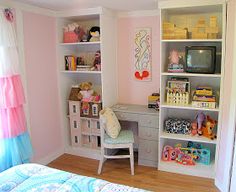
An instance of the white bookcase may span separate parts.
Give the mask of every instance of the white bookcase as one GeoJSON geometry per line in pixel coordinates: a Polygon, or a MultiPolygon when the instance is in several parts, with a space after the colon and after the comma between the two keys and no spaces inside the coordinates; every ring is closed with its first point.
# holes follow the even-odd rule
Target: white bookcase
{"type": "MultiPolygon", "coordinates": [[[[69,112],[68,99],[72,85],[77,85],[85,81],[92,82],[94,90],[101,95],[103,107],[114,105],[117,101],[117,74],[116,51],[116,41],[117,23],[116,18],[112,11],[102,8],[93,8],[89,9],[84,9],[65,12],[58,12],[57,17],[57,47],[58,69],[60,97],[61,113],[63,129],[63,134],[65,145],[65,150],[67,153],[94,158],[99,158],[99,150],[93,149],[89,149],[85,147],[86,139],[85,137],[77,137],[78,141],[77,145],[71,145],[70,129],[68,117],[69,112]],[[73,55],[77,56],[81,53],[95,54],[97,50],[101,50],[101,71],[69,71],[65,70],[65,66],[64,55],[73,55]],[[63,42],[63,27],[74,22],[76,22],[89,30],[92,26],[100,26],[100,42],[88,42],[66,43],[63,42]],[[84,145],[82,145],[82,139],[84,139],[84,145]]],[[[92,123],[95,123],[90,119],[89,119],[79,117],[78,123],[80,124],[88,119],[92,123]]],[[[81,134],[83,130],[81,130],[74,134],[81,134]]],[[[97,139],[94,137],[90,139],[97,139]]]]}
{"type": "Polygon", "coordinates": [[[158,169],[164,171],[210,178],[214,178],[218,153],[221,125],[223,81],[224,75],[225,38],[226,6],[224,1],[217,0],[197,1],[192,1],[184,0],[176,2],[177,1],[166,0],[168,1],[161,1],[159,5],[161,17],[160,36],[161,34],[160,49],[161,49],[160,68],[161,79],[160,84],[160,93],[161,97],[160,106],[160,126],[159,133],[160,137],[159,142],[159,160],[158,169]],[[169,52],[174,49],[177,49],[180,53],[185,54],[185,46],[216,46],[216,60],[217,68],[215,74],[185,73],[168,73],[167,69],[169,52]],[[166,103],[166,89],[167,81],[172,77],[187,77],[191,84],[191,92],[198,86],[211,86],[218,94],[219,98],[217,103],[217,107],[213,109],[192,107],[191,102],[187,105],[172,105],[166,103]],[[189,119],[193,120],[196,115],[200,110],[218,121],[217,128],[217,140],[211,140],[205,137],[166,133],[164,129],[164,123],[167,118],[176,118],[189,119]],[[192,166],[182,165],[174,162],[162,161],[162,152],[165,145],[185,144],[189,141],[199,143],[211,150],[211,161],[210,165],[198,164],[192,166]],[[190,33],[199,18],[204,17],[207,22],[212,15],[217,17],[219,29],[219,33],[216,39],[166,39],[168,40],[162,38],[162,24],[164,21],[173,23],[180,27],[187,27],[190,33]]]}

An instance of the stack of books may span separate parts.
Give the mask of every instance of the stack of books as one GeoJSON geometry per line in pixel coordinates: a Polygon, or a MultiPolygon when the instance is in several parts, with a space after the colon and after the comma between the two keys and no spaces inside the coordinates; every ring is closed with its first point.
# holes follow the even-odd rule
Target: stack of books
{"type": "Polygon", "coordinates": [[[213,91],[211,87],[206,87],[200,86],[198,87],[197,87],[193,95],[192,102],[192,106],[196,107],[205,108],[216,108],[216,97],[213,93],[213,91]]]}

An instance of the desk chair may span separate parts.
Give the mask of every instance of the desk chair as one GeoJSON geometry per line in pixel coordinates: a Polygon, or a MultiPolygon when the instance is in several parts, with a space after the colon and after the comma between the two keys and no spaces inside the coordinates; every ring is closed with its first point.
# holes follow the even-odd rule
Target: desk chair
{"type": "Polygon", "coordinates": [[[130,158],[131,174],[134,175],[134,160],[133,147],[134,139],[133,132],[130,130],[121,130],[117,138],[114,139],[108,136],[105,131],[106,125],[106,120],[101,118],[100,117],[100,121],[101,141],[101,156],[99,164],[98,173],[99,174],[101,174],[103,164],[106,159],[115,159],[126,158],[130,158]],[[112,149],[127,148],[129,149],[129,155],[107,155],[105,154],[106,148],[112,149]]]}

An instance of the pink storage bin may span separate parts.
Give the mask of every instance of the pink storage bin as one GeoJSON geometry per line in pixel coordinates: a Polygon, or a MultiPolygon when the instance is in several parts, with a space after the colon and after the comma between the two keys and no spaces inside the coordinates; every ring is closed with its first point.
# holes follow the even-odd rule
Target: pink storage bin
{"type": "Polygon", "coordinates": [[[65,43],[74,43],[79,41],[78,36],[75,32],[71,31],[69,32],[64,32],[64,36],[63,41],[65,43]]]}

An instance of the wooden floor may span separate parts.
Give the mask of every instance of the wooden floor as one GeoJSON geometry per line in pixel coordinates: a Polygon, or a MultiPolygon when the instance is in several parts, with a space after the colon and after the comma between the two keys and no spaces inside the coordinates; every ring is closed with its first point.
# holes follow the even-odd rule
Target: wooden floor
{"type": "Polygon", "coordinates": [[[157,169],[144,166],[139,166],[135,161],[135,175],[133,176],[130,175],[130,170],[129,159],[107,160],[104,165],[102,175],[97,175],[98,161],[94,160],[71,155],[65,154],[60,157],[49,164],[48,166],[82,175],[99,178],[112,182],[122,184],[153,191],[162,192],[214,192],[218,191],[214,185],[214,181],[210,179],[206,179],[202,178],[183,175],[175,174],[159,171],[157,169]]]}

